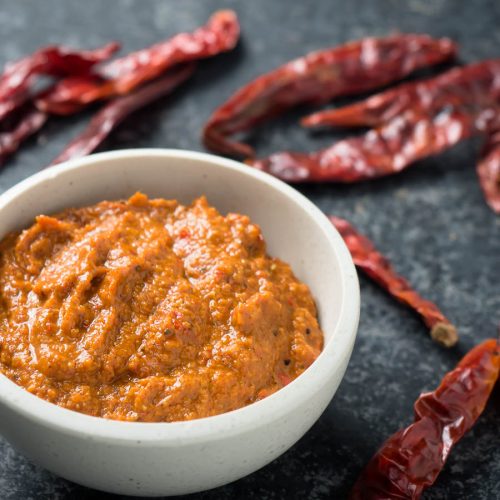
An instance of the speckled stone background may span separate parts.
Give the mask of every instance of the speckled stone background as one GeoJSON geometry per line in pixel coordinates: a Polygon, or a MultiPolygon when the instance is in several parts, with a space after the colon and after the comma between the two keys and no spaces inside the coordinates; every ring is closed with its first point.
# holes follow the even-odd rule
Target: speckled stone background
{"type": "MultiPolygon", "coordinates": [[[[460,328],[462,341],[458,347],[448,352],[430,342],[425,328],[411,312],[399,306],[365,279],[361,278],[362,312],[358,339],[346,376],[332,404],[305,437],[279,459],[252,475],[226,487],[188,498],[214,500],[240,498],[276,499],[305,498],[314,499],[345,498],[361,468],[386,437],[412,420],[412,404],[420,392],[433,388],[469,347],[494,333],[500,314],[500,220],[485,206],[475,175],[474,164],[479,143],[470,141],[436,158],[430,159],[395,177],[353,186],[299,186],[300,190],[324,210],[349,218],[367,233],[422,293],[436,301],[460,328]]],[[[241,20],[244,38],[235,52],[204,63],[193,81],[172,96],[135,115],[119,128],[101,149],[113,149],[151,146],[203,150],[199,137],[201,127],[214,107],[249,79],[307,51],[370,35],[383,35],[395,30],[424,32],[452,37],[461,44],[461,59],[466,62],[500,56],[500,2],[496,0],[391,0],[321,0],[315,1],[241,0],[227,1],[205,0],[100,0],[0,0],[0,64],[20,57],[45,44],[62,42],[71,46],[91,48],[113,39],[124,41],[124,51],[141,48],[179,31],[197,27],[218,7],[236,8],[241,20]]],[[[500,499],[500,388],[496,389],[489,406],[475,428],[456,448],[435,486],[424,495],[428,499],[500,499]]],[[[0,439],[0,499],[75,499],[116,498],[72,484],[35,466],[0,439]]],[[[40,135],[29,142],[0,172],[0,190],[4,190],[45,166],[86,123],[92,111],[75,117],[52,120],[40,135]]],[[[295,124],[303,109],[258,129],[250,138],[262,154],[288,147],[305,150],[328,144],[333,139],[330,133],[312,135],[295,124]]]]}

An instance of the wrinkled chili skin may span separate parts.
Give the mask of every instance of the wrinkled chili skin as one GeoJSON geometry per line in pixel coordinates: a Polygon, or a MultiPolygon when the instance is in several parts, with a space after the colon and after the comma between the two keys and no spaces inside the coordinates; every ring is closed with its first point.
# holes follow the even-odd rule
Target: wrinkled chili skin
{"type": "MultiPolygon", "coordinates": [[[[495,213],[500,214],[500,122],[498,128],[491,131],[488,135],[479,160],[477,164],[477,173],[479,180],[486,202],[495,213]]],[[[500,112],[498,116],[500,119],[500,112]]]]}
{"type": "Polygon", "coordinates": [[[94,50],[86,51],[80,51],[60,46],[50,46],[39,49],[32,54],[23,58],[18,61],[7,64],[4,71],[0,77],[0,120],[26,102],[30,97],[29,88],[35,76],[43,75],[57,77],[62,77],[70,75],[83,77],[88,75],[92,68],[97,64],[107,59],[119,49],[120,45],[116,42],[111,42],[94,50]]]}
{"type": "Polygon", "coordinates": [[[111,57],[120,47],[119,42],[111,42],[101,47],[88,51],[81,51],[61,46],[49,46],[39,49],[32,54],[21,59],[7,64],[4,71],[0,76],[0,99],[9,97],[20,89],[25,87],[32,75],[43,75],[61,77],[69,75],[87,75],[93,66],[111,57]]]}
{"type": "Polygon", "coordinates": [[[192,75],[195,69],[195,65],[186,65],[173,70],[166,75],[142,87],[133,91],[128,95],[114,99],[96,113],[85,130],[70,143],[66,147],[51,164],[52,165],[75,158],[84,156],[94,151],[119,124],[131,114],[158,99],[169,94],[192,75]]]}
{"type": "Polygon", "coordinates": [[[348,106],[318,112],[304,118],[301,122],[305,127],[330,126],[339,126],[356,127],[363,126],[378,127],[407,112],[412,111],[416,119],[433,118],[445,120],[447,115],[462,114],[474,123],[475,128],[484,131],[495,118],[493,114],[498,106],[500,99],[500,59],[484,61],[452,69],[438,76],[425,80],[403,84],[348,106]]]}
{"type": "Polygon", "coordinates": [[[396,272],[389,261],[378,251],[370,240],[361,234],[346,220],[330,215],[329,219],[340,233],[350,252],[355,265],[360,269],[371,279],[396,299],[411,308],[418,314],[429,329],[432,339],[444,346],[451,347],[458,341],[458,336],[455,328],[434,303],[430,302],[419,295],[406,280],[396,272]]]}
{"type": "Polygon", "coordinates": [[[274,154],[267,158],[249,162],[258,169],[266,171],[289,182],[321,182],[326,181],[348,183],[363,181],[396,173],[408,167],[418,160],[442,151],[473,135],[487,133],[499,111],[500,93],[500,60],[490,60],[451,70],[437,77],[420,82],[402,85],[350,106],[313,115],[303,120],[307,126],[318,125],[373,126],[376,127],[362,135],[339,141],[325,149],[311,153],[283,152],[274,154]]]}
{"type": "Polygon", "coordinates": [[[233,49],[238,42],[240,31],[239,23],[236,15],[231,9],[215,12],[205,25],[190,33],[180,33],[171,38],[144,49],[129,54],[102,66],[94,74],[93,78],[70,77],[59,82],[50,93],[37,100],[37,106],[44,111],[62,115],[75,113],[92,102],[106,98],[126,94],[141,85],[159,76],[169,69],[177,65],[213,56],[233,49]]]}
{"type": "Polygon", "coordinates": [[[292,61],[255,79],[238,91],[214,112],[204,128],[203,141],[207,148],[219,153],[233,156],[252,157],[255,151],[248,145],[228,139],[235,133],[247,130],[269,118],[275,116],[292,107],[302,103],[323,104],[336,97],[366,92],[400,79],[420,68],[436,64],[453,57],[456,52],[456,45],[449,39],[434,39],[426,35],[412,34],[400,34],[382,38],[367,38],[336,47],[318,51],[292,61]]]}
{"type": "Polygon", "coordinates": [[[500,352],[497,340],[490,339],[472,349],[459,363],[455,369],[447,374],[435,391],[421,395],[414,406],[415,414],[414,423],[405,429],[399,431],[389,438],[367,465],[351,491],[350,500],[364,500],[419,499],[425,489],[433,484],[444,466],[452,447],[469,431],[483,411],[499,375],[500,365],[500,352]]]}

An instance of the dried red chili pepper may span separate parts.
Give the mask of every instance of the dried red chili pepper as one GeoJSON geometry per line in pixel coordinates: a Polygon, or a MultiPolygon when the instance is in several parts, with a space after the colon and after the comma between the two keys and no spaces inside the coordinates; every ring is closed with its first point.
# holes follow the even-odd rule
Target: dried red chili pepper
{"type": "Polygon", "coordinates": [[[95,74],[93,79],[73,77],[66,78],[59,82],[50,93],[37,101],[38,108],[48,112],[58,114],[68,114],[76,112],[89,103],[105,98],[126,94],[140,85],[157,77],[175,65],[205,58],[230,50],[237,44],[240,30],[237,16],[232,10],[217,11],[205,25],[190,33],[181,33],[167,40],[117,59],[101,67],[95,74]]]}
{"type": "Polygon", "coordinates": [[[500,349],[497,340],[490,339],[472,349],[459,363],[455,369],[447,374],[435,391],[421,395],[415,404],[415,416],[414,423],[390,437],[370,461],[355,484],[350,495],[350,500],[362,500],[419,499],[424,489],[432,485],[445,464],[451,449],[471,428],[483,411],[493,388],[499,376],[500,366],[500,349]]]}
{"type": "MultiPolygon", "coordinates": [[[[491,131],[488,136],[479,161],[477,167],[477,171],[479,179],[486,201],[493,211],[500,214],[500,127],[491,131]]],[[[500,112],[498,116],[500,117],[500,112]]]]}
{"type": "Polygon", "coordinates": [[[0,120],[8,114],[22,105],[30,98],[29,87],[33,78],[38,75],[44,75],[61,77],[70,75],[75,76],[88,75],[94,65],[109,58],[121,46],[116,42],[111,42],[99,48],[89,51],[80,51],[59,46],[50,46],[39,49],[32,54],[17,61],[7,64],[4,71],[0,76],[0,120]]]}
{"type": "Polygon", "coordinates": [[[342,236],[350,252],[356,266],[360,269],[369,277],[399,301],[410,307],[419,314],[424,322],[430,329],[430,334],[433,340],[447,347],[455,345],[458,340],[456,329],[435,304],[425,299],[418,294],[405,279],[396,272],[389,261],[378,251],[370,240],[361,234],[346,220],[333,216],[329,216],[330,220],[342,236]]]}
{"type": "MultiPolygon", "coordinates": [[[[3,163],[8,156],[17,150],[22,142],[41,128],[48,118],[45,112],[37,110],[31,103],[32,96],[30,90],[30,86],[34,77],[38,75],[56,76],[75,75],[87,75],[94,65],[108,58],[119,48],[119,44],[113,42],[92,51],[78,51],[58,46],[50,46],[42,48],[30,55],[18,61],[7,64],[5,70],[0,76],[0,118],[3,130],[0,134],[0,163],[3,163]]],[[[37,95],[43,95],[46,90],[37,95]]]]}
{"type": "MultiPolygon", "coordinates": [[[[495,118],[494,112],[500,103],[500,84],[498,80],[500,73],[500,59],[484,61],[462,67],[452,69],[436,77],[421,81],[404,84],[370,97],[363,101],[347,106],[315,113],[303,119],[301,123],[306,127],[325,126],[381,126],[404,113],[411,112],[417,120],[433,119],[444,121],[455,113],[463,114],[467,123],[478,121],[477,127],[482,130],[495,118]]],[[[437,123],[442,126],[447,124],[437,123]]]]}
{"type": "Polygon", "coordinates": [[[0,165],[7,159],[6,158],[17,150],[22,142],[42,128],[47,119],[47,114],[38,110],[29,103],[23,107],[22,111],[18,110],[15,124],[8,130],[0,132],[0,165]]]}
{"type": "Polygon", "coordinates": [[[84,132],[74,139],[52,163],[51,165],[89,154],[95,150],[118,124],[135,111],[168,94],[192,75],[194,71],[194,65],[190,64],[173,69],[166,75],[134,91],[128,95],[114,99],[101,109],[93,118],[84,132]]]}
{"type": "Polygon", "coordinates": [[[302,103],[321,104],[339,96],[352,95],[374,89],[400,79],[420,68],[436,64],[455,56],[457,46],[449,39],[434,39],[426,35],[406,34],[399,34],[383,38],[368,38],[343,45],[311,53],[303,57],[293,60],[282,66],[253,80],[238,91],[214,112],[204,128],[203,137],[206,147],[220,153],[236,156],[253,157],[254,151],[250,146],[241,142],[231,141],[228,137],[238,132],[247,130],[269,118],[275,116],[292,107],[302,103]]]}
{"type": "Polygon", "coordinates": [[[334,124],[352,126],[371,125],[377,127],[363,135],[339,141],[330,147],[313,153],[302,153],[286,152],[274,154],[268,158],[251,162],[255,167],[269,172],[290,182],[311,181],[356,182],[399,172],[417,160],[442,151],[475,134],[487,132],[500,109],[500,60],[491,60],[451,70],[435,78],[415,83],[405,84],[372,97],[354,105],[313,115],[302,121],[306,125],[334,124]]]}

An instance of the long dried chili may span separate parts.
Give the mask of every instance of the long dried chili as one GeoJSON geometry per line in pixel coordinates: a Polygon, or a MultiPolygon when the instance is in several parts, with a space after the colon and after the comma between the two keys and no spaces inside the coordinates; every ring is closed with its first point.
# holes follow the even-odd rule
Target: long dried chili
{"type": "Polygon", "coordinates": [[[97,49],[88,51],[81,51],[59,46],[47,46],[36,51],[32,54],[21,59],[7,64],[4,71],[0,76],[0,120],[10,113],[24,104],[30,97],[29,88],[35,76],[44,75],[57,77],[72,76],[84,76],[88,75],[92,67],[108,58],[119,49],[120,45],[116,42],[111,42],[97,49]]]}
{"type": "Polygon", "coordinates": [[[351,254],[355,265],[380,286],[398,300],[411,308],[420,315],[423,321],[430,330],[430,334],[433,340],[447,347],[455,345],[458,340],[457,330],[435,304],[421,297],[412,287],[409,282],[396,272],[389,261],[378,251],[370,240],[361,234],[346,220],[333,216],[329,216],[330,220],[342,236],[351,254]]]}
{"type": "MultiPolygon", "coordinates": [[[[485,61],[450,70],[436,77],[421,81],[403,84],[349,106],[317,112],[303,119],[302,124],[307,127],[326,126],[367,126],[376,127],[384,125],[404,113],[412,113],[416,124],[420,120],[432,119],[445,121],[448,116],[463,115],[466,122],[478,122],[475,126],[484,131],[495,117],[493,113],[500,103],[500,84],[498,80],[500,73],[500,59],[485,61]]],[[[455,125],[450,122],[450,129],[455,125]]],[[[438,125],[443,125],[438,120],[438,125]]]]}
{"type": "Polygon", "coordinates": [[[292,107],[302,103],[320,104],[325,103],[335,97],[362,93],[401,79],[417,69],[439,63],[454,56],[456,51],[456,45],[447,38],[434,39],[426,35],[412,34],[398,34],[383,38],[367,38],[340,46],[311,53],[303,57],[293,60],[282,66],[253,80],[238,91],[214,112],[204,128],[203,137],[206,147],[217,152],[234,156],[252,157],[254,152],[250,145],[228,139],[231,135],[247,130],[269,118],[275,116],[292,107]]]}
{"type": "Polygon", "coordinates": [[[313,181],[356,182],[399,172],[418,160],[446,149],[475,134],[487,133],[500,109],[500,60],[491,60],[451,70],[437,77],[420,82],[401,85],[354,105],[313,115],[305,119],[303,123],[309,126],[329,124],[355,126],[369,125],[377,127],[363,135],[342,140],[325,149],[311,153],[284,152],[273,154],[269,158],[251,162],[255,167],[269,172],[290,182],[313,181]]]}
{"type": "MultiPolygon", "coordinates": [[[[18,61],[7,64],[4,71],[0,76],[0,119],[1,123],[0,142],[0,163],[4,162],[6,158],[17,150],[23,141],[41,129],[47,119],[47,113],[35,108],[32,102],[31,86],[34,78],[40,75],[59,77],[67,75],[88,75],[94,65],[103,61],[108,58],[119,48],[119,43],[111,42],[99,48],[89,51],[80,51],[59,46],[50,46],[39,49],[29,56],[23,58],[18,61]]],[[[51,88],[38,92],[38,96],[44,95],[51,88]]]]}
{"type": "Polygon", "coordinates": [[[419,499],[424,489],[433,484],[444,466],[452,447],[469,431],[483,411],[493,388],[499,376],[500,366],[500,348],[496,339],[490,339],[475,347],[462,359],[454,370],[446,374],[438,388],[434,391],[421,395],[415,404],[415,416],[414,423],[390,437],[370,461],[355,484],[350,495],[350,500],[364,500],[419,499]]]}
{"type": "Polygon", "coordinates": [[[71,77],[61,80],[50,93],[37,100],[37,106],[44,111],[57,114],[72,114],[94,101],[128,93],[135,88],[159,76],[173,66],[209,57],[233,49],[238,40],[240,29],[236,14],[232,10],[217,11],[205,25],[190,33],[182,33],[150,47],[129,54],[102,66],[91,79],[87,78],[71,77]]]}
{"type": "Polygon", "coordinates": [[[116,127],[128,116],[139,109],[170,93],[193,74],[194,68],[193,63],[172,70],[166,75],[132,92],[128,95],[114,99],[106,105],[94,116],[86,129],[64,149],[62,153],[53,161],[52,165],[74,158],[84,156],[93,152],[116,127]]]}

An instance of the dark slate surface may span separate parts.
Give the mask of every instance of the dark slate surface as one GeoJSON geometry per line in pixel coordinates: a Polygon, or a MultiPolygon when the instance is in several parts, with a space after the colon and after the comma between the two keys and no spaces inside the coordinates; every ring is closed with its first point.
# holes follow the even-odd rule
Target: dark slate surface
{"type": "MultiPolygon", "coordinates": [[[[463,341],[458,348],[448,352],[431,343],[423,326],[409,311],[399,306],[366,280],[361,279],[362,313],[357,344],[345,378],[332,404],[308,434],[282,457],[253,475],[220,489],[188,498],[218,499],[243,498],[279,499],[284,498],[344,498],[361,468],[385,438],[412,419],[412,404],[420,391],[432,388],[470,346],[494,333],[500,307],[500,222],[484,204],[474,170],[478,144],[470,142],[393,178],[355,186],[303,186],[299,188],[324,210],[349,218],[370,236],[419,290],[442,306],[459,327],[463,341]]],[[[203,150],[199,140],[200,128],[214,107],[248,79],[307,51],[369,35],[384,35],[394,30],[423,32],[454,37],[461,45],[461,56],[464,62],[500,56],[500,3],[496,1],[419,0],[397,1],[342,0],[300,1],[239,0],[220,2],[213,0],[87,1],[27,0],[20,2],[0,1],[0,63],[15,59],[44,44],[62,42],[79,47],[93,47],[113,39],[123,40],[126,51],[146,46],[175,32],[199,26],[217,7],[230,6],[237,10],[243,26],[243,41],[235,52],[203,64],[195,79],[175,95],[141,112],[118,129],[101,149],[113,149],[151,146],[203,150]]],[[[485,499],[500,498],[500,389],[471,433],[457,446],[435,486],[424,497],[428,499],[463,498],[485,499]]],[[[113,498],[62,480],[30,463],[2,440],[0,444],[0,499],[70,499],[113,498]]],[[[52,120],[39,137],[30,141],[0,172],[0,190],[5,190],[47,164],[87,121],[90,113],[71,118],[52,120]]],[[[296,126],[297,112],[261,128],[251,138],[262,154],[289,147],[306,150],[330,143],[330,134],[312,135],[296,126]]]]}

